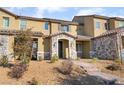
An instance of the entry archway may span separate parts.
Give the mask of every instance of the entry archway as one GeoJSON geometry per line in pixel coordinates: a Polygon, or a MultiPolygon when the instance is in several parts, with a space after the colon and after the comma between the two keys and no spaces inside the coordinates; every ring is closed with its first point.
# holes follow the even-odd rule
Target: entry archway
{"type": "Polygon", "coordinates": [[[58,42],[58,57],[61,58],[65,58],[65,59],[69,58],[69,40],[65,39],[59,39],[58,42]]]}

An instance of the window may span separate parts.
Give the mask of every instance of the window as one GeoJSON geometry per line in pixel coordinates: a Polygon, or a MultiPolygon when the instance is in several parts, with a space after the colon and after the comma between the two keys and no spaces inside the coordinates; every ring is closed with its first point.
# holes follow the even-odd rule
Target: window
{"type": "Polygon", "coordinates": [[[67,25],[61,25],[61,31],[64,32],[68,32],[69,30],[69,26],[67,25]]]}
{"type": "Polygon", "coordinates": [[[104,26],[105,24],[105,30],[110,30],[109,25],[109,23],[105,23],[104,26]]]}
{"type": "Polygon", "coordinates": [[[47,22],[46,21],[44,26],[45,30],[48,30],[49,28],[49,23],[47,22]]]}
{"type": "Polygon", "coordinates": [[[3,26],[4,28],[9,27],[10,23],[9,25],[9,17],[3,17],[3,26]]]}
{"type": "Polygon", "coordinates": [[[96,28],[99,29],[100,29],[100,22],[96,22],[96,28]]]}
{"type": "Polygon", "coordinates": [[[76,44],[76,48],[77,52],[83,51],[82,50],[82,44],[76,44]]]}
{"type": "Polygon", "coordinates": [[[25,19],[21,19],[20,22],[20,30],[22,30],[26,29],[27,21],[25,19]]]}
{"type": "Polygon", "coordinates": [[[123,27],[124,26],[124,22],[122,21],[119,22],[119,27],[123,27]]]}

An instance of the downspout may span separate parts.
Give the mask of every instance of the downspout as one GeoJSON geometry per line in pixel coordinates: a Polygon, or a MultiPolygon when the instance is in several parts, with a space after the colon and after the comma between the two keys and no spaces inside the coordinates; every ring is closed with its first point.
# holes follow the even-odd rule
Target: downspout
{"type": "Polygon", "coordinates": [[[49,24],[50,27],[50,34],[49,32],[50,36],[52,34],[52,30],[51,21],[49,21],[50,26],[49,24]]]}

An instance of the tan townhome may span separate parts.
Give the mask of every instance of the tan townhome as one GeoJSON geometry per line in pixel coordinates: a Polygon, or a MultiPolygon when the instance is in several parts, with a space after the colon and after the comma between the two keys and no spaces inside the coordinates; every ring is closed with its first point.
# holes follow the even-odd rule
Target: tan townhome
{"type": "Polygon", "coordinates": [[[50,59],[53,55],[57,55],[60,58],[68,58],[75,59],[77,58],[76,47],[77,29],[77,27],[78,23],[70,21],[61,20],[45,18],[38,18],[23,16],[19,16],[8,11],[2,8],[0,8],[0,45],[0,55],[5,54],[3,55],[8,55],[8,56],[11,61],[13,52],[14,52],[12,47],[14,43],[15,33],[17,33],[19,31],[24,31],[31,28],[32,33],[33,31],[33,37],[32,35],[33,40],[32,51],[32,59],[37,59],[40,57],[42,57],[44,59],[50,59]]]}
{"type": "Polygon", "coordinates": [[[13,50],[14,41],[16,34],[19,31],[24,31],[30,28],[33,33],[33,37],[32,35],[33,40],[32,51],[32,59],[38,60],[40,58],[47,59],[51,59],[52,56],[56,55],[60,58],[68,59],[69,58],[73,59],[77,59],[77,57],[84,58],[90,58],[90,51],[92,47],[91,44],[91,39],[92,37],[96,37],[106,32],[111,29],[115,29],[116,28],[124,25],[123,19],[121,18],[112,18],[104,16],[96,15],[76,16],[75,15],[72,21],[61,20],[57,19],[45,18],[39,18],[24,16],[20,16],[13,13],[9,11],[2,8],[0,8],[0,55],[4,55],[3,54],[8,56],[9,60],[12,60],[13,55],[12,55],[14,51],[13,50]]]}
{"type": "MultiPolygon", "coordinates": [[[[78,36],[85,36],[87,39],[88,40],[82,39],[78,42],[77,43],[77,44],[79,47],[78,43],[80,43],[81,48],[82,46],[81,50],[83,55],[83,59],[85,56],[85,58],[89,58],[90,56],[90,52],[89,54],[91,47],[91,38],[94,37],[98,36],[103,33],[107,31],[108,29],[108,20],[109,18],[104,16],[94,15],[88,15],[84,16],[74,16],[73,21],[73,22],[77,22],[79,23],[77,33],[78,36]]],[[[77,53],[78,55],[78,50],[77,53]]]]}

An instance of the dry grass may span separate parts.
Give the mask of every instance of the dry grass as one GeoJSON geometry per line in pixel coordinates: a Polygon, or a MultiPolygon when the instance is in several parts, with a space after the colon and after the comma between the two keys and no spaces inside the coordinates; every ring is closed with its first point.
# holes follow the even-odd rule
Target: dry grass
{"type": "Polygon", "coordinates": [[[35,78],[38,82],[38,84],[44,84],[42,85],[50,84],[48,85],[53,84],[57,84],[57,80],[56,82],[57,76],[59,73],[55,72],[56,70],[53,69],[58,66],[60,63],[58,62],[54,63],[50,63],[42,62],[33,61],[29,63],[29,66],[28,71],[25,72],[23,76],[23,77],[18,80],[17,80],[13,78],[11,78],[7,75],[10,70],[10,68],[6,68],[0,67],[0,84],[28,84],[27,82],[31,80],[33,79],[31,78],[35,78]]]}
{"type": "Polygon", "coordinates": [[[97,60],[97,62],[93,62],[93,63],[92,62],[92,60],[90,59],[87,60],[82,61],[85,62],[86,62],[94,64],[95,65],[99,68],[97,69],[99,69],[103,72],[111,74],[124,78],[124,64],[122,64],[120,65],[122,69],[122,70],[113,71],[106,69],[107,66],[112,64],[116,62],[109,60],[97,60]]]}

